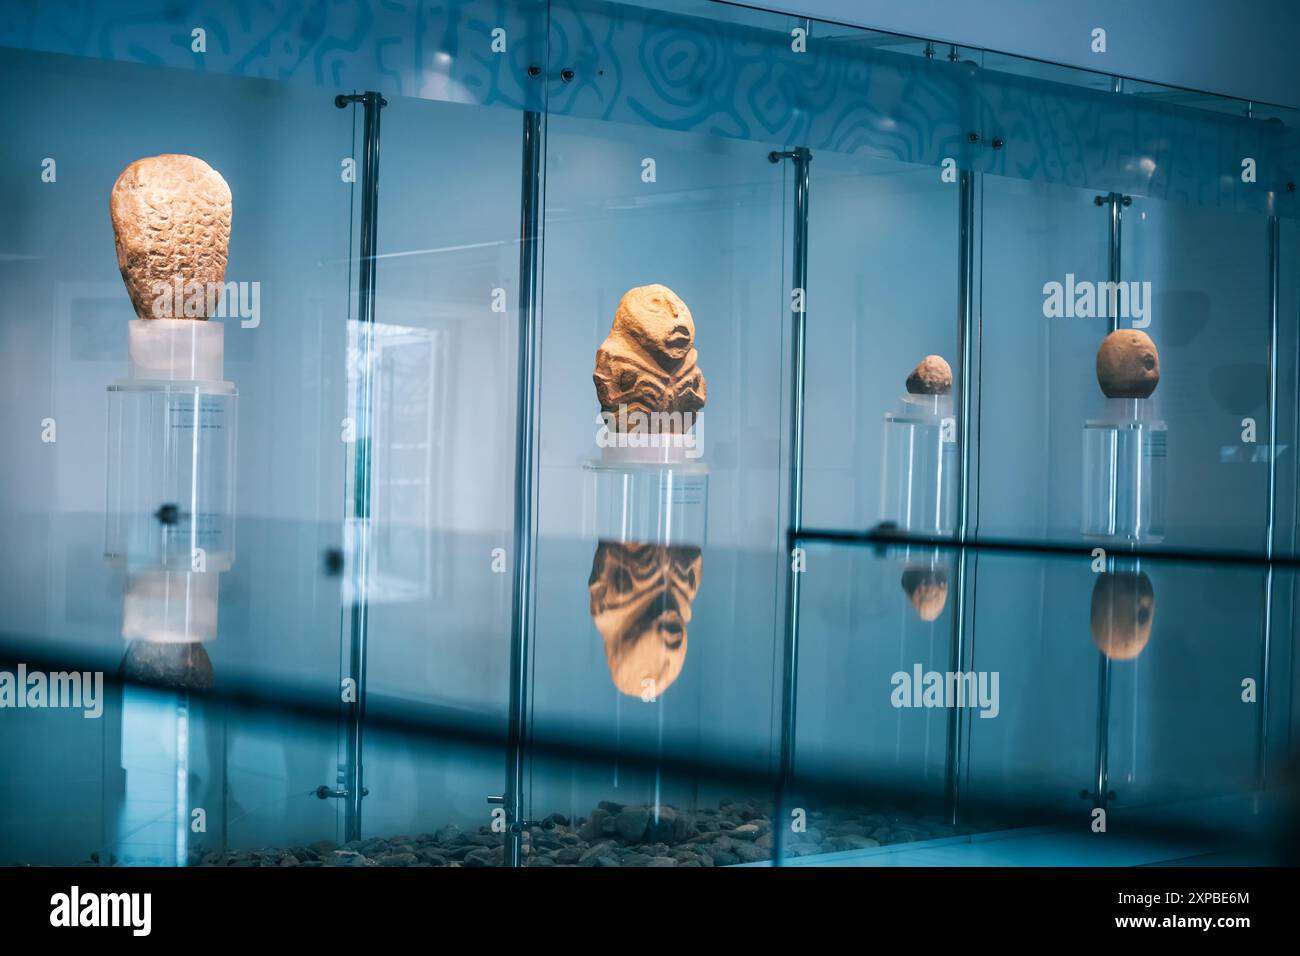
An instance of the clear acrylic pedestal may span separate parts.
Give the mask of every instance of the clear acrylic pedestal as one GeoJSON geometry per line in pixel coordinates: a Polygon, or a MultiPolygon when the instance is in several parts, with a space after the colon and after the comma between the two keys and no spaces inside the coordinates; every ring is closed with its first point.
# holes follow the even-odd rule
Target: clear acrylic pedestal
{"type": "Polygon", "coordinates": [[[1101,416],[1086,421],[1083,432],[1083,533],[1091,537],[1154,542],[1160,541],[1165,533],[1167,430],[1165,422],[1158,419],[1153,399],[1108,399],[1101,416]]]}
{"type": "Polygon", "coordinates": [[[647,543],[667,546],[683,544],[701,546],[706,543],[709,469],[703,462],[673,453],[674,449],[654,449],[605,447],[600,458],[584,462],[584,503],[583,536],[604,541],[647,543]]]}
{"type": "Polygon", "coordinates": [[[122,634],[132,645],[125,664],[146,659],[143,671],[162,670],[159,657],[193,657],[184,647],[216,638],[219,573],[232,567],[235,555],[235,485],[237,394],[234,384],[223,380],[223,325],[201,320],[152,319],[129,322],[130,377],[108,386],[105,558],[126,572],[122,634]],[[146,654],[136,642],[159,646],[146,654]]]}
{"type": "Polygon", "coordinates": [[[955,529],[957,476],[957,442],[951,395],[921,395],[905,394],[897,408],[884,416],[881,521],[895,525],[899,530],[926,535],[950,535],[955,529]]]}

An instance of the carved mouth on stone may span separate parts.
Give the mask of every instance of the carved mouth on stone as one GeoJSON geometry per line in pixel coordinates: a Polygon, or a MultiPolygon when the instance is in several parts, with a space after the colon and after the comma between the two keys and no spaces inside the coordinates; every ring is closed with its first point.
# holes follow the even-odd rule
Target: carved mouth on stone
{"type": "Polygon", "coordinates": [[[667,348],[676,350],[689,348],[690,343],[690,335],[688,330],[684,326],[678,325],[672,331],[664,343],[667,348]]]}

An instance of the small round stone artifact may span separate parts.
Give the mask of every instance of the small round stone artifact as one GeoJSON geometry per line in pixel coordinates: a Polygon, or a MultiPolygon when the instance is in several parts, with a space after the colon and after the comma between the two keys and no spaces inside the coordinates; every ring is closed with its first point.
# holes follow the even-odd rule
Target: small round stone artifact
{"type": "Polygon", "coordinates": [[[948,594],[948,581],[945,573],[937,569],[927,569],[909,568],[904,570],[900,583],[916,613],[923,622],[933,622],[939,617],[945,607],[948,594]]]}
{"type": "Polygon", "coordinates": [[[1110,333],[1103,341],[1096,356],[1096,372],[1099,385],[1106,397],[1127,399],[1148,398],[1154,391],[1160,379],[1159,356],[1154,342],[1142,330],[1122,329],[1110,333]]]}
{"type": "Polygon", "coordinates": [[[910,374],[906,381],[906,388],[909,394],[944,395],[951,393],[952,383],[952,374],[950,366],[940,355],[927,355],[910,374]]]}

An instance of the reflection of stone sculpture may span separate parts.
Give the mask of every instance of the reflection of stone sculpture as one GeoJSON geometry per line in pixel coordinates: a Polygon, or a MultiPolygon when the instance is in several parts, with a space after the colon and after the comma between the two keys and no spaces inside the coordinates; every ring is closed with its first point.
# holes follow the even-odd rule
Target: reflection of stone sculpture
{"type": "Polygon", "coordinates": [[[621,298],[610,333],[597,351],[593,378],[603,414],[617,417],[622,406],[628,416],[641,413],[629,423],[628,431],[650,431],[648,416],[663,413],[675,416],[656,431],[677,432],[689,429],[693,417],[705,404],[706,384],[698,363],[698,354],[694,346],[695,330],[691,313],[683,301],[667,287],[655,284],[631,289],[621,298]]]}
{"type": "Polygon", "coordinates": [[[900,583],[920,619],[925,622],[932,622],[937,619],[945,607],[948,591],[948,582],[946,573],[942,569],[920,568],[908,568],[903,571],[900,583]]]}
{"type": "Polygon", "coordinates": [[[950,366],[940,355],[927,355],[909,375],[906,381],[906,389],[909,394],[944,395],[951,393],[952,381],[952,374],[950,366]]]}
{"type": "Polygon", "coordinates": [[[205,690],[214,685],[214,673],[211,661],[202,643],[196,642],[184,643],[154,642],[143,640],[130,641],[122,666],[123,676],[143,684],[176,689],[205,690]]]}
{"type": "Polygon", "coordinates": [[[1099,385],[1106,397],[1128,399],[1147,398],[1153,393],[1160,379],[1159,358],[1154,342],[1142,331],[1130,329],[1112,331],[1103,341],[1096,356],[1096,372],[1099,385]]]}
{"type": "Polygon", "coordinates": [[[1149,640],[1154,616],[1154,591],[1149,577],[1143,572],[1118,571],[1098,575],[1092,592],[1090,622],[1094,641],[1103,654],[1113,660],[1132,660],[1142,652],[1149,640]]]}
{"type": "Polygon", "coordinates": [[[185,309],[173,310],[169,301],[165,317],[207,319],[214,310],[224,281],[232,216],[231,192],[224,179],[203,160],[183,154],[166,154],[133,161],[119,176],[111,193],[110,210],[119,267],[137,315],[143,320],[161,317],[154,308],[165,288],[174,300],[183,298],[185,309]]]}
{"type": "Polygon", "coordinates": [[[659,696],[676,680],[683,666],[687,648],[687,630],[702,571],[702,555],[698,547],[600,541],[595,552],[589,583],[591,617],[602,637],[613,682],[622,693],[648,700],[659,696]]]}

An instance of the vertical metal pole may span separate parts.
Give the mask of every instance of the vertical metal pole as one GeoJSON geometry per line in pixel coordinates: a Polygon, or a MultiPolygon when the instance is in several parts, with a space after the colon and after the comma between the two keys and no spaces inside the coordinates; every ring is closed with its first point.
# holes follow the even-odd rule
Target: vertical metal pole
{"type": "MultiPolygon", "coordinates": [[[[959,176],[958,259],[958,346],[960,386],[958,417],[958,435],[960,459],[956,540],[964,546],[969,534],[971,455],[975,318],[974,299],[974,242],[975,220],[974,172],[965,169],[959,176]]],[[[950,824],[956,826],[960,818],[961,754],[965,723],[961,707],[948,710],[946,731],[947,749],[945,764],[944,813],[950,824]]],[[[949,670],[954,673],[962,671],[966,654],[967,576],[967,552],[962,546],[957,552],[956,591],[950,645],[949,670]]]]}
{"type": "Polygon", "coordinates": [[[1268,219],[1269,342],[1268,391],[1269,440],[1268,482],[1265,553],[1268,560],[1264,584],[1264,604],[1261,671],[1259,680],[1258,789],[1264,789],[1267,783],[1269,694],[1274,575],[1273,565],[1276,512],[1276,485],[1279,325],[1280,267],[1280,221],[1275,214],[1268,219]]]}
{"type": "MultiPolygon", "coordinates": [[[[1098,651],[1097,715],[1093,791],[1094,808],[1105,809],[1109,800],[1108,771],[1109,719],[1111,680],[1111,660],[1105,653],[1098,651]]],[[[1120,193],[1112,192],[1105,197],[1097,197],[1098,204],[1107,203],[1109,207],[1108,226],[1108,277],[1113,289],[1117,289],[1122,275],[1122,208],[1129,200],[1120,193]]],[[[1118,292],[1111,294],[1107,307],[1108,329],[1113,332],[1119,329],[1118,292]]],[[[1111,446],[1111,471],[1117,467],[1116,460],[1117,448],[1111,446]]],[[[1108,559],[1107,573],[1115,573],[1113,557],[1108,559]]]]}
{"type": "MultiPolygon", "coordinates": [[[[1108,753],[1111,665],[1111,659],[1104,653],[1098,652],[1099,661],[1098,680],[1098,695],[1095,760],[1094,795],[1094,808],[1106,808],[1109,794],[1108,781],[1108,753]]],[[[1113,563],[1105,573],[1114,573],[1113,563]]]]}
{"type": "Polygon", "coordinates": [[[543,117],[540,111],[523,112],[518,325],[518,385],[516,423],[514,541],[509,720],[507,745],[505,866],[522,866],[522,836],[526,815],[524,811],[525,750],[528,728],[528,669],[530,660],[533,602],[532,581],[536,539],[535,525],[537,478],[536,448],[538,404],[538,379],[541,339],[540,298],[541,283],[540,262],[542,219],[542,155],[543,117]]]}
{"type": "Polygon", "coordinates": [[[958,432],[960,459],[960,486],[958,496],[957,536],[960,543],[967,542],[969,532],[971,460],[971,419],[973,404],[973,371],[975,367],[974,246],[975,218],[974,173],[968,170],[961,172],[959,180],[959,247],[958,272],[959,317],[958,339],[960,384],[958,432]]]}
{"type": "MultiPolygon", "coordinates": [[[[775,163],[790,159],[794,168],[794,222],[791,300],[791,390],[789,488],[787,541],[795,548],[802,529],[804,434],[804,410],[806,383],[806,351],[808,206],[810,151],[805,146],[792,150],[769,153],[769,161],[775,163]]],[[[800,574],[794,570],[792,554],[784,557],[788,561],[782,683],[780,764],[774,818],[782,818],[787,791],[793,779],[795,756],[795,734],[797,718],[798,642],[800,607],[800,574]]],[[[785,840],[785,827],[782,819],[775,819],[774,864],[780,866],[785,840]]]]}
{"type": "Polygon", "coordinates": [[[339,109],[360,102],[364,109],[362,184],[357,338],[359,376],[353,418],[356,431],[353,456],[352,538],[350,560],[352,589],[349,675],[355,683],[353,702],[349,703],[345,765],[344,798],[346,802],[345,831],[347,841],[362,838],[362,800],[364,796],[363,747],[368,651],[368,603],[374,423],[374,340],[378,181],[381,109],[388,103],[377,91],[358,94],[337,96],[334,101],[339,109]]]}
{"type": "MultiPolygon", "coordinates": [[[[1125,199],[1121,194],[1113,192],[1109,194],[1109,225],[1108,229],[1109,239],[1108,278],[1111,283],[1119,283],[1121,274],[1122,207],[1125,199]]],[[[1114,332],[1119,328],[1118,295],[1112,294],[1108,307],[1109,332],[1114,332]]]]}

